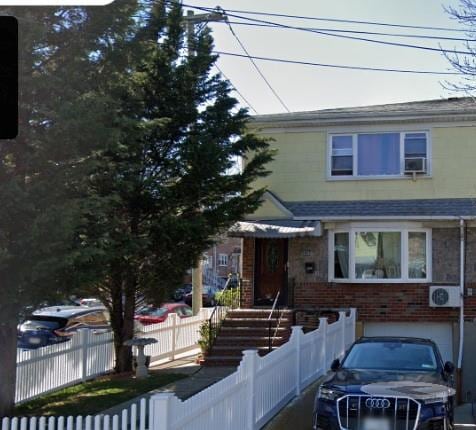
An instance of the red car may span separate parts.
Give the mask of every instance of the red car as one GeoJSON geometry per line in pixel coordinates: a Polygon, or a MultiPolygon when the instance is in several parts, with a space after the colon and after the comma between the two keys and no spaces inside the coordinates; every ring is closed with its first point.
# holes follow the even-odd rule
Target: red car
{"type": "Polygon", "coordinates": [[[133,318],[142,324],[145,325],[160,323],[165,321],[170,313],[176,313],[180,318],[184,318],[189,317],[193,315],[192,308],[184,303],[164,303],[160,308],[152,307],[146,307],[139,311],[137,315],[133,318]]]}

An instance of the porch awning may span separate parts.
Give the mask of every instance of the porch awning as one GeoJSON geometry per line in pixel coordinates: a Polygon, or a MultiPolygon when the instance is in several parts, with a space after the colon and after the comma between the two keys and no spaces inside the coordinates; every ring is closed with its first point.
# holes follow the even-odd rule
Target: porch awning
{"type": "Polygon", "coordinates": [[[230,228],[228,235],[234,237],[274,238],[287,238],[309,236],[322,236],[321,224],[320,221],[312,220],[313,221],[293,220],[261,220],[259,221],[245,221],[239,222],[230,228]]]}

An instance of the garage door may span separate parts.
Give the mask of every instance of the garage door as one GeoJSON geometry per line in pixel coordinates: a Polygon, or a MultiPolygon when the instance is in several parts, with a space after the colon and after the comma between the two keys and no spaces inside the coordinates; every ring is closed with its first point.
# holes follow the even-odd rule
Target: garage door
{"type": "Polygon", "coordinates": [[[438,345],[443,361],[453,361],[452,325],[445,323],[364,323],[364,336],[394,336],[428,338],[432,340],[438,345]]]}

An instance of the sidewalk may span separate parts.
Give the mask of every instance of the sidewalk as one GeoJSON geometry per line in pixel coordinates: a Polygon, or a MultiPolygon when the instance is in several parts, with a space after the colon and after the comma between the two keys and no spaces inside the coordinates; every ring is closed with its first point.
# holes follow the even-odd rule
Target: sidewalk
{"type": "Polygon", "coordinates": [[[100,415],[120,415],[123,409],[127,409],[133,404],[144,398],[147,399],[153,395],[160,392],[174,392],[179,399],[184,400],[190,397],[226,377],[235,371],[236,367],[203,367],[195,363],[196,354],[191,355],[179,358],[173,361],[156,365],[153,363],[149,369],[166,373],[182,374],[187,376],[187,377],[134,398],[101,412],[100,415]]]}

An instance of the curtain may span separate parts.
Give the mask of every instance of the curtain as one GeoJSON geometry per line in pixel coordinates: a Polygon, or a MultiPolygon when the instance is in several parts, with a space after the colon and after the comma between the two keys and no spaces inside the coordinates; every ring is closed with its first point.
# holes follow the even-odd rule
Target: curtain
{"type": "Polygon", "coordinates": [[[396,175],[400,174],[400,133],[385,133],[381,134],[358,134],[358,175],[396,175]]]}
{"type": "Polygon", "coordinates": [[[401,278],[401,233],[397,232],[379,232],[377,242],[377,257],[375,269],[376,269],[376,278],[401,278]]]}
{"type": "Polygon", "coordinates": [[[335,233],[335,242],[334,246],[335,252],[335,270],[334,274],[335,278],[345,279],[349,277],[349,233],[335,233]]]}

